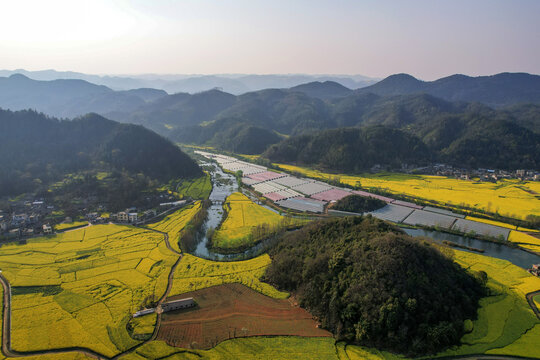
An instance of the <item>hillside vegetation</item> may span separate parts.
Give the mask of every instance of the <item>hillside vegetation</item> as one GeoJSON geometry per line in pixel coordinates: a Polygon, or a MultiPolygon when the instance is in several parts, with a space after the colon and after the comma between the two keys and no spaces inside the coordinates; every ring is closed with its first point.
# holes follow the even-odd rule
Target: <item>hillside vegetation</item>
{"type": "Polygon", "coordinates": [[[357,195],[350,195],[337,201],[336,203],[332,205],[332,209],[336,210],[349,212],[360,213],[368,212],[376,210],[386,206],[386,202],[379,199],[357,195]]]}
{"type": "Polygon", "coordinates": [[[411,238],[392,225],[370,217],[352,217],[311,224],[292,234],[285,235],[275,248],[270,251],[272,262],[266,273],[266,279],[280,288],[295,293],[301,304],[321,319],[323,327],[332,331],[337,339],[382,349],[386,349],[412,355],[435,353],[449,346],[457,344],[464,333],[464,321],[475,317],[479,299],[486,293],[480,281],[468,274],[450,259],[441,254],[434,245],[411,238]]]}
{"type": "Polygon", "coordinates": [[[201,176],[202,172],[194,161],[173,144],[159,135],[140,126],[123,124],[108,120],[96,114],[90,114],[72,121],[54,119],[32,111],[23,111],[15,112],[0,110],[0,166],[3,170],[0,174],[0,196],[15,195],[26,192],[46,192],[51,184],[63,180],[70,174],[78,174],[71,183],[71,189],[67,186],[62,187],[62,195],[72,192],[97,193],[105,193],[105,196],[122,203],[122,198],[139,195],[132,192],[145,190],[155,183],[164,183],[174,179],[201,176]],[[106,174],[109,182],[107,189],[100,189],[98,176],[100,172],[106,174]]]}

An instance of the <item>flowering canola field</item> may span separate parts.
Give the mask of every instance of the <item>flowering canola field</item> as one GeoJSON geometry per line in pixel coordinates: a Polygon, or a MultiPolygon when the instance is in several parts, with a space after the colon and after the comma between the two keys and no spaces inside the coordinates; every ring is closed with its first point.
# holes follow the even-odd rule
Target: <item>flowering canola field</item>
{"type": "Polygon", "coordinates": [[[523,219],[529,214],[540,216],[540,182],[523,182],[516,180],[503,180],[496,183],[471,181],[437,176],[398,174],[391,173],[369,174],[358,176],[331,174],[297,166],[282,164],[276,164],[283,170],[300,173],[309,177],[324,179],[338,178],[343,184],[354,185],[361,184],[362,188],[383,190],[397,194],[402,194],[422,199],[435,201],[441,204],[470,207],[487,211],[518,219],[523,219]]]}
{"type": "Polygon", "coordinates": [[[249,244],[254,241],[250,236],[254,228],[265,224],[271,227],[278,226],[284,218],[278,214],[272,211],[254,203],[246,196],[237,192],[230,195],[225,202],[224,207],[227,211],[226,219],[214,233],[212,239],[214,246],[221,248],[234,248],[249,244]]]}
{"type": "Polygon", "coordinates": [[[126,226],[110,225],[98,225],[53,236],[29,239],[25,245],[11,244],[2,246],[0,253],[0,269],[12,286],[12,348],[18,351],[28,351],[79,346],[86,347],[108,356],[112,356],[138,343],[130,337],[125,327],[134,312],[150,298],[159,297],[165,292],[169,270],[177,257],[166,248],[162,234],[126,226]]]}

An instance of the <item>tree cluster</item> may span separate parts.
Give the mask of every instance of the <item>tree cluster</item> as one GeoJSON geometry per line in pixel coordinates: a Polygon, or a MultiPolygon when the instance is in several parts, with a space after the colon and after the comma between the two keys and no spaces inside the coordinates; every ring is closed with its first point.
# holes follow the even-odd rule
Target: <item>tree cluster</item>
{"type": "Polygon", "coordinates": [[[319,318],[323,327],[332,331],[336,339],[403,353],[410,356],[434,353],[458,343],[464,332],[464,320],[475,318],[479,299],[486,294],[481,281],[467,273],[449,258],[442,254],[434,244],[412,238],[390,224],[368,216],[336,219],[311,224],[298,231],[285,235],[270,252],[272,262],[265,274],[266,280],[282,289],[295,293],[301,304],[319,318]]]}

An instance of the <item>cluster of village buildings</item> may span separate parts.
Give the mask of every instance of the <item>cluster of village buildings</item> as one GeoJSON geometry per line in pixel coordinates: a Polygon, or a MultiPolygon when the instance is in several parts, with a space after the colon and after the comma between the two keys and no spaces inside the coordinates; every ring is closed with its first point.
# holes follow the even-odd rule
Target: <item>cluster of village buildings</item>
{"type": "MultiPolygon", "coordinates": [[[[54,226],[58,221],[51,220],[51,216],[56,207],[49,205],[42,200],[26,201],[18,203],[14,203],[9,213],[0,210],[0,239],[20,239],[34,236],[47,235],[51,234],[55,232],[54,226]]],[[[111,222],[116,223],[125,223],[136,224],[147,221],[153,218],[160,212],[167,209],[183,206],[187,201],[184,200],[159,203],[159,207],[145,210],[133,207],[116,213],[112,213],[107,216],[102,216],[102,212],[89,212],[84,215],[85,220],[92,224],[102,224],[111,222]]],[[[59,223],[72,223],[73,219],[70,217],[66,217],[59,223]]]]}
{"type": "Polygon", "coordinates": [[[479,181],[494,182],[504,179],[519,179],[523,181],[540,181],[540,172],[532,170],[521,169],[513,171],[480,168],[476,169],[470,169],[456,168],[446,164],[435,164],[431,166],[418,169],[414,169],[415,172],[419,172],[423,174],[443,176],[466,180],[478,179],[479,181]]]}

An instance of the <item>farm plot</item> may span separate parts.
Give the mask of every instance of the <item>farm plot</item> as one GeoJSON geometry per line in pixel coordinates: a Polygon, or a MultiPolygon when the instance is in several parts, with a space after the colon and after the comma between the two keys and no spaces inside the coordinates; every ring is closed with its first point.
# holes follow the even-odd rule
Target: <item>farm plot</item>
{"type": "Polygon", "coordinates": [[[416,225],[429,226],[433,227],[437,226],[449,229],[454,223],[458,219],[452,216],[444,215],[422,210],[415,210],[402,222],[410,225],[416,225]]]}
{"type": "Polygon", "coordinates": [[[473,233],[479,235],[493,237],[497,238],[508,239],[510,229],[504,228],[497,226],[492,225],[473,221],[464,219],[459,219],[454,223],[453,229],[458,230],[464,233],[473,233]]]}
{"type": "Polygon", "coordinates": [[[340,189],[335,188],[323,192],[312,195],[312,198],[323,201],[329,202],[333,201],[337,201],[341,199],[350,195],[351,195],[351,192],[340,189]]]}
{"type": "Polygon", "coordinates": [[[496,259],[465,251],[453,250],[455,261],[463,267],[474,272],[485,271],[488,279],[487,285],[491,290],[492,295],[481,299],[477,319],[473,321],[473,330],[462,338],[462,345],[448,350],[437,356],[454,356],[483,353],[494,355],[510,355],[528,357],[537,357],[540,352],[540,343],[537,338],[540,322],[529,306],[525,298],[525,294],[540,289],[540,279],[533,276],[526,271],[504,260],[496,259]]]}
{"type": "Polygon", "coordinates": [[[176,258],[166,247],[162,235],[145,230],[125,226],[109,225],[97,225],[91,227],[42,238],[29,239],[25,245],[4,245],[0,254],[0,268],[12,286],[12,348],[19,351],[33,351],[66,347],[83,346],[111,357],[139,342],[131,338],[126,328],[130,315],[146,302],[163,294],[167,284],[168,270],[176,258]],[[143,259],[151,263],[141,266],[143,259]]]}
{"type": "Polygon", "coordinates": [[[326,184],[319,182],[309,182],[311,183],[307,183],[293,187],[293,190],[309,196],[326,191],[327,191],[333,188],[332,187],[326,184]]]}
{"type": "Polygon", "coordinates": [[[254,180],[267,181],[286,176],[284,174],[272,172],[273,171],[266,171],[264,172],[248,175],[246,176],[254,180]]]}
{"type": "Polygon", "coordinates": [[[259,240],[273,229],[277,229],[283,222],[285,218],[279,215],[274,212],[252,202],[249,198],[240,193],[233,193],[227,199],[224,205],[227,214],[225,220],[212,236],[212,246],[224,249],[235,248],[250,245],[259,240]]]}
{"type": "Polygon", "coordinates": [[[309,199],[302,197],[297,197],[288,199],[275,202],[279,205],[279,206],[299,211],[303,212],[322,213],[326,204],[325,202],[313,199],[309,199]]]}
{"type": "Polygon", "coordinates": [[[188,254],[184,254],[183,258],[180,262],[174,274],[173,286],[170,293],[170,296],[178,295],[197,290],[217,285],[229,283],[240,283],[249,287],[265,295],[275,298],[281,299],[286,298],[288,294],[277,290],[269,284],[259,281],[272,260],[267,254],[245,261],[219,262],[202,259],[188,254]]]}
{"type": "Polygon", "coordinates": [[[510,241],[516,243],[520,246],[533,251],[540,253],[540,238],[536,237],[532,235],[517,231],[511,230],[508,239],[510,241]]]}
{"type": "Polygon", "coordinates": [[[410,202],[399,200],[395,200],[391,202],[393,203],[392,204],[408,207],[419,210],[423,209],[423,206],[420,206],[416,204],[410,202]]]}
{"type": "Polygon", "coordinates": [[[71,229],[82,227],[88,225],[88,222],[86,221],[74,221],[76,222],[67,223],[63,223],[55,225],[54,227],[56,231],[65,231],[71,229]]]}
{"type": "Polygon", "coordinates": [[[163,315],[163,321],[158,334],[158,339],[166,341],[171,346],[186,348],[208,349],[227,339],[243,337],[275,335],[291,335],[309,337],[326,337],[333,336],[328,331],[318,328],[313,316],[303,309],[292,305],[288,300],[277,300],[260,294],[241,284],[225,284],[187,293],[179,297],[193,297],[197,303],[197,307],[193,309],[167,313],[163,315]]]}
{"type": "Polygon", "coordinates": [[[264,194],[271,193],[279,192],[279,191],[287,189],[287,188],[281,185],[269,181],[267,182],[260,183],[253,185],[254,190],[264,195],[264,194]]]}
{"type": "Polygon", "coordinates": [[[277,183],[287,187],[291,187],[298,186],[312,181],[303,178],[299,178],[291,176],[287,176],[273,180],[277,183]]]}
{"type": "Polygon", "coordinates": [[[188,180],[184,181],[178,186],[177,191],[178,195],[182,198],[202,199],[206,199],[209,195],[212,190],[212,185],[210,177],[207,173],[206,175],[201,177],[194,180],[188,180]]]}
{"type": "Polygon", "coordinates": [[[167,216],[162,220],[156,223],[147,225],[148,228],[167,233],[169,236],[169,241],[171,245],[177,252],[181,252],[179,244],[181,234],[186,226],[201,209],[201,202],[195,202],[194,204],[181,209],[167,216]]]}
{"type": "Polygon", "coordinates": [[[512,230],[516,230],[517,226],[509,224],[502,222],[491,220],[480,218],[470,216],[466,216],[465,219],[473,221],[492,225],[500,227],[507,228],[512,230]]]}
{"type": "Polygon", "coordinates": [[[442,209],[434,207],[428,206],[427,206],[423,208],[423,210],[432,212],[445,215],[452,216],[458,218],[465,218],[465,215],[455,213],[449,210],[442,209]]]}
{"type": "Polygon", "coordinates": [[[132,357],[125,356],[120,359],[129,360],[151,360],[155,359],[168,360],[190,360],[205,359],[212,360],[225,359],[260,360],[264,359],[287,360],[307,359],[314,360],[340,360],[336,353],[335,340],[329,337],[309,337],[283,336],[247,337],[228,340],[220,343],[215,347],[209,350],[184,349],[172,347],[161,341],[153,341],[140,347],[132,357]]]}
{"type": "Polygon", "coordinates": [[[361,185],[365,189],[382,190],[397,194],[402,194],[451,206],[463,206],[495,213],[523,220],[528,215],[540,215],[540,201],[534,193],[540,193],[540,185],[536,182],[524,182],[517,180],[502,180],[495,183],[487,182],[479,182],[472,180],[465,180],[436,176],[389,173],[358,175],[340,175],[330,174],[311,169],[291,165],[277,164],[282,170],[303,174],[309,177],[328,180],[333,179],[352,186],[361,185]]]}
{"type": "Polygon", "coordinates": [[[385,220],[397,223],[401,222],[411,214],[414,210],[414,209],[393,204],[389,204],[382,208],[369,213],[373,216],[382,220],[385,220]]]}
{"type": "Polygon", "coordinates": [[[353,193],[361,196],[374,198],[377,199],[384,201],[388,203],[392,203],[394,200],[394,199],[387,197],[375,194],[370,193],[368,192],[362,191],[356,190],[358,191],[353,191],[353,193]]]}

